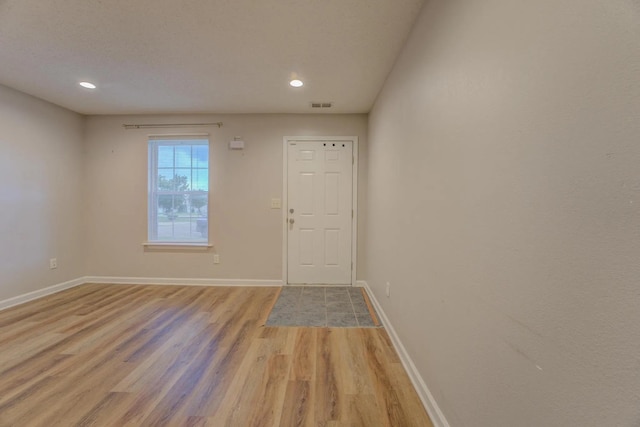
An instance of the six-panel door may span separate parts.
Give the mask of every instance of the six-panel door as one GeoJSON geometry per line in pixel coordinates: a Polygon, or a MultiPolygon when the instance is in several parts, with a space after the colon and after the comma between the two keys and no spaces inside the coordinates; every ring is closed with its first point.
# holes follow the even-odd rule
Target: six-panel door
{"type": "Polygon", "coordinates": [[[288,147],[288,220],[286,226],[288,230],[288,284],[351,284],[352,206],[352,141],[290,141],[288,147]]]}

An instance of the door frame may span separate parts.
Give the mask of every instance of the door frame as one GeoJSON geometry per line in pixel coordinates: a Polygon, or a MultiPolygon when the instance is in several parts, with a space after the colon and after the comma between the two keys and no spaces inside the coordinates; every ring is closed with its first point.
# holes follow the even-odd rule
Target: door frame
{"type": "Polygon", "coordinates": [[[356,282],[357,260],[357,233],[358,217],[357,206],[358,194],[357,190],[358,186],[358,136],[285,136],[283,139],[283,180],[282,203],[282,215],[283,233],[282,248],[283,246],[282,258],[283,262],[282,273],[284,286],[288,284],[288,229],[287,225],[288,221],[288,150],[289,142],[294,141],[306,142],[307,141],[351,141],[353,149],[352,153],[353,157],[352,170],[352,206],[353,216],[352,221],[351,264],[351,286],[354,286],[356,282]]]}

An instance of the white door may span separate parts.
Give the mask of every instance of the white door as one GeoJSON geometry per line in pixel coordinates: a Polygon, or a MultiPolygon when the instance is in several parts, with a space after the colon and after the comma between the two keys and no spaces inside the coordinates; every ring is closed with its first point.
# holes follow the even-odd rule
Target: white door
{"type": "Polygon", "coordinates": [[[287,157],[288,168],[287,189],[287,246],[288,284],[351,284],[352,242],[352,193],[353,141],[289,141],[287,157]]]}

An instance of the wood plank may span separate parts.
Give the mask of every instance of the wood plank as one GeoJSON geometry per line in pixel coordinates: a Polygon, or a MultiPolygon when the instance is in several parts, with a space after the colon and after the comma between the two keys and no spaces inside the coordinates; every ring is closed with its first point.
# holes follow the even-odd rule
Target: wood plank
{"type": "Polygon", "coordinates": [[[342,413],[342,390],[339,383],[341,374],[339,367],[336,363],[338,348],[333,348],[332,335],[336,330],[326,328],[318,329],[317,338],[316,366],[315,415],[316,423],[327,425],[327,422],[340,420],[342,413]]]}
{"type": "Polygon", "coordinates": [[[364,288],[361,288],[361,291],[366,304],[370,315],[373,322],[376,327],[380,326],[380,322],[378,318],[377,317],[375,310],[364,288]]]}
{"type": "Polygon", "coordinates": [[[316,425],[314,411],[314,398],[315,386],[314,382],[294,380],[289,382],[284,400],[280,423],[279,427],[311,427],[316,425]]]}
{"type": "Polygon", "coordinates": [[[313,328],[298,328],[294,349],[292,368],[290,378],[297,381],[314,381],[316,376],[316,351],[317,329],[313,328]]]}
{"type": "Polygon", "coordinates": [[[197,287],[87,284],[0,312],[0,425],[59,426],[138,426],[142,425],[219,426],[308,426],[321,427],[368,426],[432,426],[403,368],[384,329],[284,328],[263,327],[280,288],[197,287]]]}

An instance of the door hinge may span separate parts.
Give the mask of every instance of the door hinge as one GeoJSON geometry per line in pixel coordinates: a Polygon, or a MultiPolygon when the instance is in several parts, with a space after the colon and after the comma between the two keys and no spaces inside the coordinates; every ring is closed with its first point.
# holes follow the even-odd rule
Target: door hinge
{"type": "Polygon", "coordinates": [[[352,165],[356,164],[355,163],[355,156],[352,156],[352,165]]]}
{"type": "Polygon", "coordinates": [[[354,211],[352,208],[352,220],[354,217],[354,211]]]}

